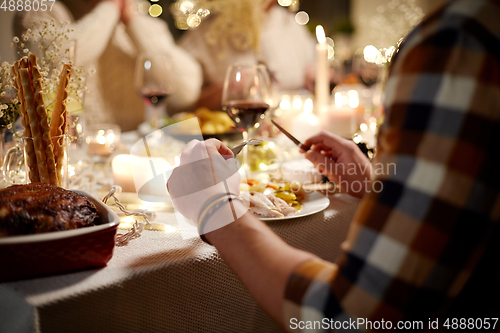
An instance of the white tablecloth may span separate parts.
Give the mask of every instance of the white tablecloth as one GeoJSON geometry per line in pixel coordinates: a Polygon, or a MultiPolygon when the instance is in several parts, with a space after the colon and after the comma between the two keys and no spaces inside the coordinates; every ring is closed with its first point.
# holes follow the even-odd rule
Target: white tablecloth
{"type": "MultiPolygon", "coordinates": [[[[280,328],[252,299],[241,283],[218,255],[217,251],[197,238],[183,240],[179,232],[144,231],[140,237],[131,241],[129,245],[115,248],[113,257],[105,268],[35,279],[0,284],[0,332],[14,332],[16,326],[21,331],[66,332],[279,332],[280,328]]],[[[309,251],[329,261],[334,261],[340,253],[339,244],[345,239],[349,225],[359,200],[345,194],[330,195],[331,205],[325,211],[306,217],[269,223],[270,227],[289,244],[309,251]]],[[[160,213],[156,220],[176,226],[174,213],[160,213]]]]}

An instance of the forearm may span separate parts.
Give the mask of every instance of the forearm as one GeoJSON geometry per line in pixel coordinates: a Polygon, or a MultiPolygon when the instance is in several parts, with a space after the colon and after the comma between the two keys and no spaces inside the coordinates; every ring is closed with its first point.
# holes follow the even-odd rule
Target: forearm
{"type": "MultiPolygon", "coordinates": [[[[68,40],[75,40],[77,44],[76,47],[76,64],[84,67],[94,62],[101,55],[108,44],[119,18],[118,6],[108,1],[101,2],[91,11],[79,20],[75,21],[69,9],[61,2],[57,1],[51,11],[37,11],[21,12],[17,15],[14,23],[15,33],[20,37],[28,28],[43,29],[44,23],[52,20],[56,22],[71,22],[64,28],[70,31],[68,34],[68,40]]],[[[39,45],[30,45],[30,47],[36,47],[39,45]]],[[[63,44],[66,41],[62,40],[63,44]]]]}
{"type": "Polygon", "coordinates": [[[85,67],[94,64],[103,53],[109,43],[119,21],[119,8],[112,1],[102,1],[95,6],[92,10],[80,19],[76,21],[70,20],[69,18],[57,17],[55,19],[60,21],[67,20],[71,22],[67,28],[72,31],[69,36],[69,40],[75,40],[76,44],[75,63],[79,66],[85,67]]]}
{"type": "Polygon", "coordinates": [[[239,219],[223,228],[206,234],[207,239],[216,247],[220,255],[240,279],[259,304],[279,323],[283,323],[283,303],[284,291],[289,277],[297,266],[306,261],[317,259],[315,255],[294,248],[288,245],[262,222],[255,218],[251,213],[247,213],[239,219]]]}
{"type": "Polygon", "coordinates": [[[113,3],[109,1],[103,1],[97,5],[92,11],[76,22],[71,24],[73,31],[71,38],[77,40],[76,53],[76,63],[80,66],[86,66],[95,62],[101,56],[108,45],[113,35],[120,16],[118,7],[113,3]]]}

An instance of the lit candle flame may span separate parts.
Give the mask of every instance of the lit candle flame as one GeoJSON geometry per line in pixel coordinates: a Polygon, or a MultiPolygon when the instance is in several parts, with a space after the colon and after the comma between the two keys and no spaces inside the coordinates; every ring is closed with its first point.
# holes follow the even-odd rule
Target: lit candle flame
{"type": "Polygon", "coordinates": [[[316,26],[316,33],[317,41],[322,44],[326,43],[326,38],[324,29],[321,25],[317,25],[319,26],[316,26]]]}

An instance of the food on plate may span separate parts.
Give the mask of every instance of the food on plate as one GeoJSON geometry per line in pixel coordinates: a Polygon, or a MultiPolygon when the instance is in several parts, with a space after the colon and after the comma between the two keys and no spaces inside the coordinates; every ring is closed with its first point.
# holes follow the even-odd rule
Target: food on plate
{"type": "Polygon", "coordinates": [[[274,218],[278,218],[292,215],[302,208],[300,201],[305,198],[305,194],[299,183],[286,183],[281,186],[276,183],[268,183],[253,179],[245,179],[240,186],[241,191],[245,191],[249,194],[248,196],[242,195],[243,200],[248,200],[249,208],[252,213],[266,217],[274,218]]]}
{"type": "Polygon", "coordinates": [[[73,229],[91,226],[98,224],[99,218],[96,206],[86,197],[76,193],[53,185],[41,183],[35,183],[26,185],[16,185],[0,190],[0,236],[7,236],[32,234],[73,229]]]}
{"type": "Polygon", "coordinates": [[[51,184],[60,186],[62,178],[61,171],[63,163],[62,136],[66,130],[66,101],[68,97],[68,84],[71,72],[71,65],[64,65],[61,75],[59,87],[54,106],[52,121],[49,125],[46,107],[43,100],[43,91],[41,74],[37,64],[37,57],[31,54],[28,58],[24,58],[16,62],[12,68],[15,80],[14,84],[20,103],[20,110],[23,117],[24,137],[29,139],[25,141],[28,168],[30,181],[51,184]]]}
{"type": "Polygon", "coordinates": [[[182,115],[180,120],[185,120],[197,117],[201,128],[202,134],[215,134],[226,133],[234,128],[234,124],[230,117],[226,113],[222,111],[211,111],[203,106],[202,108],[198,108],[195,112],[189,112],[182,115]]]}

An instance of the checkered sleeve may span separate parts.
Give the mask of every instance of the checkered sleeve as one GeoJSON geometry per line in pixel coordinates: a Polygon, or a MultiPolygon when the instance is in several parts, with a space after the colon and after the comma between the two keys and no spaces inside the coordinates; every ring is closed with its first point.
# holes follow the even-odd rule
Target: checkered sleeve
{"type": "MultiPolygon", "coordinates": [[[[342,245],[343,254],[336,264],[324,262],[308,262],[298,267],[289,279],[284,298],[285,327],[295,332],[291,324],[297,321],[320,321],[324,318],[341,322],[361,318],[372,321],[390,320],[395,328],[399,321],[422,321],[426,326],[430,318],[443,317],[463,289],[488,246],[498,237],[500,210],[500,164],[495,139],[500,131],[500,24],[500,2],[495,0],[456,0],[427,19],[410,34],[394,60],[387,80],[385,101],[386,119],[379,132],[377,156],[373,164],[375,188],[362,199],[346,240],[342,245]]],[[[325,323],[318,330],[331,330],[334,325],[325,323]]]]}

